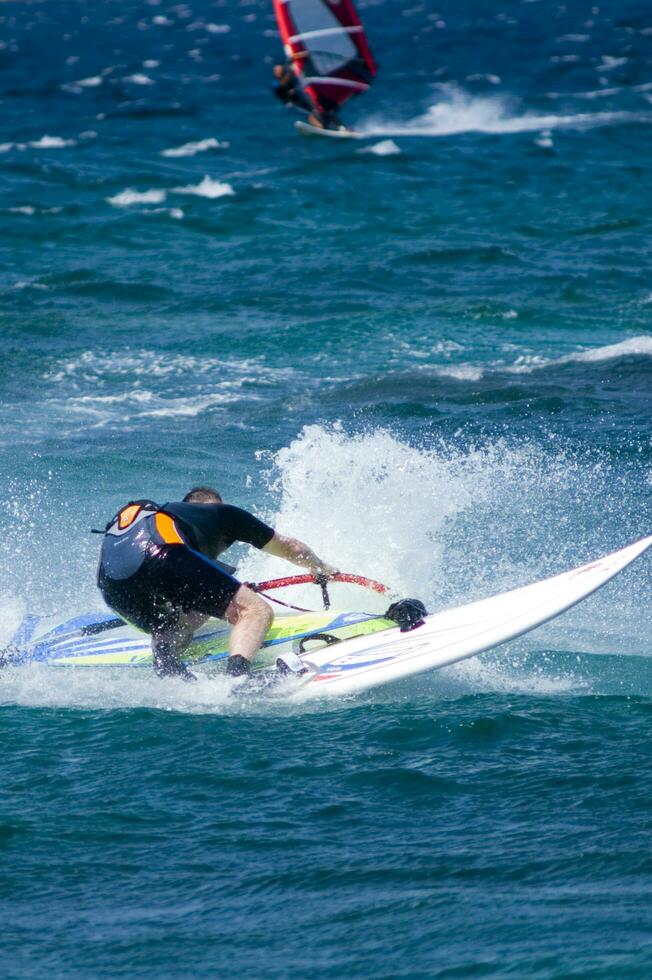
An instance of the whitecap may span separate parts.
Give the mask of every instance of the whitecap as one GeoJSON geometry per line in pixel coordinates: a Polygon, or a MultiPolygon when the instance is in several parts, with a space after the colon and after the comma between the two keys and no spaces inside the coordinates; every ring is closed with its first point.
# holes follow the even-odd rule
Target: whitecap
{"type": "Polygon", "coordinates": [[[163,207],[159,208],[146,209],[141,213],[148,214],[167,214],[174,219],[179,220],[184,217],[184,213],[182,209],[178,208],[168,208],[163,207]]]}
{"type": "Polygon", "coordinates": [[[387,156],[400,154],[401,151],[397,144],[391,139],[386,139],[367,147],[363,147],[356,152],[361,153],[370,153],[379,156],[387,156]]]}
{"type": "Polygon", "coordinates": [[[106,202],[116,207],[127,207],[135,204],[146,203],[162,203],[166,198],[166,191],[162,189],[151,189],[141,192],[128,188],[112,197],[106,198],[106,202]]]}
{"type": "Polygon", "coordinates": [[[652,336],[642,335],[621,341],[617,343],[583,351],[572,354],[559,360],[566,361],[594,362],[615,359],[625,356],[635,355],[652,356],[652,336]]]}
{"type": "Polygon", "coordinates": [[[76,141],[73,139],[67,139],[57,136],[44,135],[40,139],[29,142],[29,146],[33,148],[44,149],[58,149],[76,145],[76,141]]]}
{"type": "MultiPolygon", "coordinates": [[[[519,375],[530,374],[542,369],[573,363],[589,363],[613,360],[626,356],[652,356],[652,336],[642,335],[613,344],[591,349],[578,351],[556,358],[551,358],[538,354],[525,353],[518,355],[511,364],[498,360],[482,365],[467,363],[441,365],[425,364],[421,366],[420,370],[433,373],[441,377],[448,377],[462,381],[478,381],[491,372],[519,375]]],[[[508,310],[500,314],[503,319],[514,319],[518,317],[518,311],[508,310]]]]}
{"type": "Polygon", "coordinates": [[[612,344],[571,353],[558,358],[546,358],[539,355],[521,355],[514,364],[503,367],[507,373],[522,374],[528,374],[545,367],[562,365],[570,363],[590,363],[601,362],[618,359],[625,356],[652,356],[652,336],[642,335],[612,344]]]}
{"type": "Polygon", "coordinates": [[[74,84],[82,88],[88,88],[97,87],[103,84],[103,78],[100,76],[91,76],[86,78],[78,80],[72,84],[74,84]]]}
{"type": "Polygon", "coordinates": [[[216,199],[225,196],[233,196],[235,192],[231,185],[227,183],[212,179],[206,175],[199,184],[172,188],[174,193],[193,195],[212,199],[216,199]]]}
{"type": "Polygon", "coordinates": [[[539,137],[534,140],[535,145],[539,146],[540,148],[547,149],[552,149],[554,145],[551,133],[549,130],[542,132],[539,137]]]}
{"type": "Polygon", "coordinates": [[[193,142],[189,142],[177,147],[169,148],[162,150],[160,155],[169,158],[174,158],[191,157],[199,153],[205,152],[211,149],[220,149],[229,147],[228,142],[222,142],[213,137],[193,142]]]}
{"type": "Polygon", "coordinates": [[[206,31],[213,34],[218,34],[227,33],[231,31],[230,25],[226,24],[220,24],[210,23],[206,25],[206,31]]]}
{"type": "Polygon", "coordinates": [[[617,57],[605,55],[603,57],[602,63],[595,67],[597,72],[608,72],[627,63],[629,59],[626,57],[617,57]]]}
{"type": "Polygon", "coordinates": [[[139,73],[134,73],[133,75],[127,76],[122,81],[142,86],[150,86],[155,85],[155,81],[145,74],[139,73]]]}
{"type": "Polygon", "coordinates": [[[445,367],[438,366],[434,368],[435,373],[443,377],[450,377],[457,380],[472,381],[478,381],[483,377],[484,371],[482,367],[469,364],[460,364],[458,365],[452,365],[445,367]]]}

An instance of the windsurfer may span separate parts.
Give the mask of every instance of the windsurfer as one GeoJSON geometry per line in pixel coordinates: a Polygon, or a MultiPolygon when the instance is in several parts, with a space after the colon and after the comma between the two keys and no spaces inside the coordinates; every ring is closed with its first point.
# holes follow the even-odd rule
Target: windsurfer
{"type": "Polygon", "coordinates": [[[288,65],[275,65],[274,71],[278,85],[277,94],[281,99],[295,105],[294,92],[300,88],[301,108],[308,113],[308,123],[316,130],[345,130],[336,114],[352,96],[366,92],[377,73],[377,68],[367,40],[363,25],[352,0],[272,0],[275,14],[288,65]]]}
{"type": "Polygon", "coordinates": [[[186,679],[195,679],[181,659],[198,627],[210,616],[225,619],[232,625],[227,672],[234,676],[249,673],[251,664],[273,620],[272,610],[260,596],[233,576],[235,569],[214,559],[237,540],[308,569],[314,574],[329,578],[337,570],[319,558],[304,542],[282,535],[245,510],[223,503],[220,493],[210,488],[196,487],[181,500],[160,507],[149,500],[134,501],[122,507],[106,527],[98,571],[98,585],[107,604],[125,620],[151,635],[154,667],[159,676],[178,675],[186,679]]]}
{"type": "Polygon", "coordinates": [[[304,92],[298,77],[294,72],[291,63],[281,64],[274,64],[273,72],[274,76],[273,92],[284,104],[293,106],[307,113],[309,123],[313,126],[320,129],[339,129],[344,128],[336,113],[337,106],[334,102],[331,106],[322,105],[316,106],[304,92]]]}
{"type": "Polygon", "coordinates": [[[311,113],[314,107],[302,90],[298,77],[294,72],[290,63],[284,64],[275,64],[273,68],[274,80],[272,87],[275,95],[286,105],[292,105],[306,112],[311,113]]]}

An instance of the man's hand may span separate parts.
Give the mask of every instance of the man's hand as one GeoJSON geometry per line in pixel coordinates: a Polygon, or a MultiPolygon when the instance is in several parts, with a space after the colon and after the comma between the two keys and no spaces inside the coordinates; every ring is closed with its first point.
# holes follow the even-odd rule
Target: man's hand
{"type": "Polygon", "coordinates": [[[312,574],[318,577],[322,577],[328,579],[332,578],[339,573],[339,570],[330,564],[323,562],[318,562],[320,563],[310,568],[312,574]]]}

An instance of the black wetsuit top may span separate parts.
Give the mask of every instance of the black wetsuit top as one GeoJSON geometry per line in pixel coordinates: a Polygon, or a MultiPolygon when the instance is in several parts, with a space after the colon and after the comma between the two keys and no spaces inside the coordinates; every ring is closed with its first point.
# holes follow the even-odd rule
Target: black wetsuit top
{"type": "Polygon", "coordinates": [[[259,549],[264,547],[272,538],[275,532],[272,528],[245,510],[228,504],[195,503],[189,502],[174,502],[163,505],[162,510],[177,518],[181,529],[198,551],[211,558],[215,558],[237,541],[247,543],[259,549]]]}

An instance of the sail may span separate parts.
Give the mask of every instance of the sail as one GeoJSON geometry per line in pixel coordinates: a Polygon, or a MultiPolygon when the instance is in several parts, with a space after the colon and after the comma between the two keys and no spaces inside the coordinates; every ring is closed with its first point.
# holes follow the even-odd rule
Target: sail
{"type": "Polygon", "coordinates": [[[275,13],[286,55],[309,98],[320,112],[334,110],[354,95],[366,91],[376,74],[377,69],[367,41],[363,26],[351,0],[273,0],[275,13]]]}

